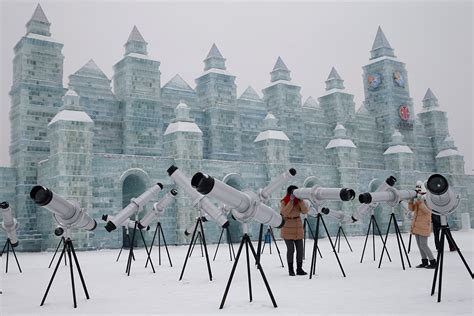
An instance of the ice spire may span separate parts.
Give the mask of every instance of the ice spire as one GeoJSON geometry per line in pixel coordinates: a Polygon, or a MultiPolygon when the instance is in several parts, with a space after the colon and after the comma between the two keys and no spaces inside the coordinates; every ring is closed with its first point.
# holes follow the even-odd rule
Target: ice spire
{"type": "Polygon", "coordinates": [[[271,73],[271,82],[274,82],[280,80],[290,81],[291,79],[290,75],[290,71],[287,67],[283,61],[279,55],[271,73]]]}
{"type": "Polygon", "coordinates": [[[434,108],[439,106],[438,101],[438,100],[430,88],[429,87],[422,101],[423,105],[423,108],[427,110],[430,109],[434,108]]]}
{"type": "Polygon", "coordinates": [[[33,33],[46,36],[50,36],[51,35],[50,31],[50,27],[51,23],[48,20],[40,4],[38,4],[31,18],[27,23],[26,25],[27,29],[27,34],[29,33],[33,33]]]}
{"type": "Polygon", "coordinates": [[[219,69],[226,70],[225,62],[226,60],[222,55],[214,42],[205,60],[204,61],[205,66],[204,71],[206,71],[210,69],[219,69]]]}
{"type": "Polygon", "coordinates": [[[127,41],[124,46],[125,46],[125,55],[132,53],[147,55],[147,45],[148,43],[146,42],[136,26],[134,26],[129,36],[127,41]]]}
{"type": "Polygon", "coordinates": [[[343,89],[345,88],[343,84],[344,81],[340,76],[334,67],[333,66],[328,77],[326,81],[326,89],[327,91],[333,89],[343,89]]]}
{"type": "Polygon", "coordinates": [[[372,48],[371,53],[371,59],[379,58],[384,56],[395,57],[394,50],[391,46],[382,30],[380,26],[379,25],[377,32],[372,48]]]}

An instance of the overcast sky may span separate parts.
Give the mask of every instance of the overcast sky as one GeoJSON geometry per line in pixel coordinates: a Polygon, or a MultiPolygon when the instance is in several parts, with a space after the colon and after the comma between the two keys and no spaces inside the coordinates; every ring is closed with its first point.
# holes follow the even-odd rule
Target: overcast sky
{"type": "MultiPolygon", "coordinates": [[[[227,60],[227,70],[236,76],[239,96],[250,84],[259,92],[269,84],[271,70],[279,55],[291,71],[293,82],[302,86],[303,101],[309,96],[316,98],[324,93],[326,79],[333,65],[345,81],[346,91],[355,95],[356,108],[360,106],[364,98],[361,67],[368,62],[372,45],[379,24],[399,59],[406,63],[411,96],[417,113],[421,110],[421,100],[429,87],[439,99],[441,109],[448,112],[450,132],[464,157],[466,173],[473,173],[473,45],[473,5],[471,1],[425,1],[413,2],[401,1],[289,2],[258,2],[238,1],[228,2],[84,1],[40,1],[51,26],[52,37],[64,45],[64,82],[67,87],[68,77],[92,58],[111,79],[113,65],[123,56],[125,43],[132,28],[135,24],[147,42],[150,56],[161,61],[162,85],[178,73],[194,88],[194,79],[203,71],[203,61],[214,41],[227,60]]],[[[37,1],[1,1],[0,95],[0,166],[9,166],[9,154],[10,130],[8,114],[10,106],[9,92],[12,80],[13,47],[25,33],[25,25],[35,9],[37,1]]]]}

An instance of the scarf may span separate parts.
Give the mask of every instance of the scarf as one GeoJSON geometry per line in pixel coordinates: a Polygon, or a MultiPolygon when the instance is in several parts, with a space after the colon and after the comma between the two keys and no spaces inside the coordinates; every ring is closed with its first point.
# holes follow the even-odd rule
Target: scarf
{"type": "MultiPolygon", "coordinates": [[[[286,205],[291,201],[290,196],[291,195],[286,195],[282,200],[285,205],[286,205]]],[[[297,205],[297,204],[299,201],[299,199],[295,197],[293,201],[293,205],[297,205]]]]}

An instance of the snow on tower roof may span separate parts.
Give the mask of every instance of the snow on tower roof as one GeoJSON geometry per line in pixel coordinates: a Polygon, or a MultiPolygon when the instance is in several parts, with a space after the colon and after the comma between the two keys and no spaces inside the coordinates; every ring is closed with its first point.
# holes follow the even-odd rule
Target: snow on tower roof
{"type": "Polygon", "coordinates": [[[176,74],[174,77],[163,86],[163,89],[183,90],[184,91],[194,91],[185,81],[179,74],[176,74]]]}
{"type": "Polygon", "coordinates": [[[144,39],[143,37],[136,26],[134,25],[132,30],[128,38],[127,42],[134,41],[147,43],[144,39]]]}
{"type": "Polygon", "coordinates": [[[276,118],[273,114],[269,112],[268,114],[267,112],[266,118],[265,116],[264,120],[276,119],[276,118]]]}
{"type": "Polygon", "coordinates": [[[326,147],[326,149],[341,147],[356,148],[355,144],[350,139],[346,139],[336,138],[338,139],[333,139],[330,141],[326,147]]]}
{"type": "Polygon", "coordinates": [[[270,139],[279,140],[289,141],[289,139],[286,134],[282,131],[272,130],[265,130],[267,131],[260,132],[254,141],[255,142],[259,142],[261,141],[270,139]]]}
{"type": "Polygon", "coordinates": [[[92,58],[86,64],[73,74],[77,75],[89,77],[93,76],[94,77],[104,78],[108,80],[109,80],[107,76],[104,73],[97,65],[92,58]]]}
{"type": "Polygon", "coordinates": [[[439,158],[455,156],[464,156],[461,153],[454,149],[447,149],[440,151],[435,158],[439,158]]]}
{"type": "Polygon", "coordinates": [[[70,89],[67,89],[69,90],[65,93],[65,97],[66,96],[78,97],[78,95],[74,90],[70,89]]]}
{"type": "Polygon", "coordinates": [[[166,135],[178,132],[182,132],[197,133],[202,134],[202,133],[201,129],[197,126],[197,124],[193,122],[178,121],[176,122],[170,123],[165,131],[164,135],[166,135]]]}
{"type": "Polygon", "coordinates": [[[30,20],[31,21],[36,21],[41,22],[46,24],[50,24],[39,2],[30,20]]]}
{"type": "Polygon", "coordinates": [[[238,98],[244,100],[248,100],[261,101],[261,99],[257,92],[250,86],[246,87],[248,88],[242,93],[242,95],[238,98]]]}
{"type": "Polygon", "coordinates": [[[391,146],[382,154],[385,155],[401,153],[408,153],[413,154],[412,150],[407,146],[405,145],[393,145],[395,146],[391,146]]]}
{"type": "Polygon", "coordinates": [[[335,67],[332,67],[332,68],[329,75],[327,79],[327,81],[330,80],[334,79],[341,80],[342,80],[342,79],[336,70],[335,67]]]}
{"type": "Polygon", "coordinates": [[[428,88],[424,97],[422,101],[429,100],[438,100],[430,88],[428,88]]]}
{"type": "Polygon", "coordinates": [[[362,104],[357,111],[358,114],[367,114],[369,113],[365,105],[366,104],[362,104]]]}
{"type": "Polygon", "coordinates": [[[211,58],[215,58],[224,59],[224,58],[221,53],[217,47],[215,43],[214,42],[206,58],[207,59],[211,58]]]}
{"type": "Polygon", "coordinates": [[[82,111],[64,110],[62,110],[52,119],[48,125],[49,126],[59,121],[71,121],[82,122],[93,123],[93,121],[86,112],[82,111]]]}
{"type": "Polygon", "coordinates": [[[289,71],[289,70],[279,55],[277,59],[277,60],[274,66],[273,71],[278,70],[284,70],[289,71]]]}
{"type": "Polygon", "coordinates": [[[317,102],[313,97],[309,96],[306,100],[302,106],[305,107],[311,108],[315,108],[319,107],[319,104],[317,102]]]}
{"type": "Polygon", "coordinates": [[[386,48],[393,49],[387,39],[385,35],[380,26],[379,25],[375,39],[373,43],[372,50],[375,50],[379,48],[386,48]]]}
{"type": "Polygon", "coordinates": [[[58,43],[61,44],[58,41],[49,36],[45,36],[40,34],[33,33],[29,33],[24,37],[33,39],[46,41],[54,43],[58,43]]]}

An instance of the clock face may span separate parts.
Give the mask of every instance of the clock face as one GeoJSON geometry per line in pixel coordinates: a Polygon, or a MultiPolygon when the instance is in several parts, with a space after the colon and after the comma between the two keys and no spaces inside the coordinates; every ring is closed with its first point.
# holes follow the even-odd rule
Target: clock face
{"type": "Polygon", "coordinates": [[[370,90],[375,90],[379,87],[382,82],[382,78],[381,74],[377,73],[372,73],[374,74],[369,74],[367,78],[368,88],[370,90]]]}
{"type": "Polygon", "coordinates": [[[393,74],[393,79],[396,85],[400,87],[404,87],[405,85],[405,80],[403,76],[399,71],[395,71],[393,74]]]}
{"type": "Polygon", "coordinates": [[[410,117],[410,112],[408,106],[404,105],[401,105],[399,109],[399,114],[400,118],[404,121],[408,121],[410,117]]]}

